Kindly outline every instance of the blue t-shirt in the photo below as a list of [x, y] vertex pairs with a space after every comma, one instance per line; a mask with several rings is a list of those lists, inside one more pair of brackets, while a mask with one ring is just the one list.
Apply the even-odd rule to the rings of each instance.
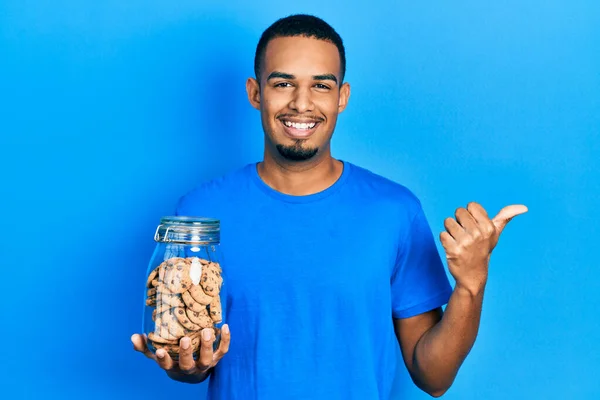
[[292, 196], [275, 191], [262, 181], [254, 163], [220, 178], [206, 182], [180, 199], [177, 215], [213, 217], [221, 220], [221, 258], [226, 288], [225, 316], [232, 336], [229, 352], [219, 363], [210, 377], [209, 399], [287, 399], [388, 399], [397, 367], [403, 366], [394, 332], [392, 318], [406, 318], [431, 310], [447, 303], [452, 291], [419, 200], [407, 188], [345, 161], [342, 175], [332, 186], [322, 192], [305, 196]]

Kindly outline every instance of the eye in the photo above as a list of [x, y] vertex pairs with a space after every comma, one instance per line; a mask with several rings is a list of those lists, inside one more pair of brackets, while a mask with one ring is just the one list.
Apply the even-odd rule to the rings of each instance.
[[319, 83], [320, 84], [316, 84], [315, 86], [317, 89], [328, 90], [330, 89], [327, 85]]
[[292, 85], [288, 82], [279, 82], [274, 85], [274, 87], [279, 87], [283, 88], [285, 87], [289, 87]]

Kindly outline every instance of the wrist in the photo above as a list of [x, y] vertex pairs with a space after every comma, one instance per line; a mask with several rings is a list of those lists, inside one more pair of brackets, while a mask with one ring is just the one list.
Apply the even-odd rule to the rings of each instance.
[[461, 296], [473, 298], [481, 297], [484, 293], [486, 281], [480, 283], [467, 285], [457, 281], [455, 287], [454, 292]]
[[173, 380], [184, 383], [189, 383], [193, 384], [196, 383], [200, 383], [207, 379], [209, 374], [211, 370], [209, 369], [208, 371], [191, 374], [185, 374], [181, 372], [177, 371], [166, 371], [167, 375]]

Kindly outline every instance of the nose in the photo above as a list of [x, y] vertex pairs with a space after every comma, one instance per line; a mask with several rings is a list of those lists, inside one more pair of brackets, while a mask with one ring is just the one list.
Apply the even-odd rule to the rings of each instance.
[[311, 93], [311, 89], [307, 88], [298, 87], [295, 91], [292, 99], [289, 104], [289, 108], [299, 113], [309, 112], [314, 110], [314, 104], [312, 100]]

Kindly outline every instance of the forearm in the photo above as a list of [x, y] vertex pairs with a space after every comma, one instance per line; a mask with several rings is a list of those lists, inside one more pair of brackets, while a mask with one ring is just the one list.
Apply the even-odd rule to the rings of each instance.
[[212, 369], [211, 369], [206, 372], [202, 374], [185, 374], [181, 372], [175, 371], [166, 371], [167, 375], [172, 379], [179, 382], [193, 384], [200, 383], [208, 378]]
[[413, 367], [411, 372], [416, 382], [422, 389], [435, 396], [442, 395], [452, 384], [461, 365], [473, 346], [479, 329], [483, 298], [483, 288], [479, 291], [474, 293], [457, 286], [451, 296], [445, 312], [441, 321], [423, 335], [417, 343], [413, 356]]

